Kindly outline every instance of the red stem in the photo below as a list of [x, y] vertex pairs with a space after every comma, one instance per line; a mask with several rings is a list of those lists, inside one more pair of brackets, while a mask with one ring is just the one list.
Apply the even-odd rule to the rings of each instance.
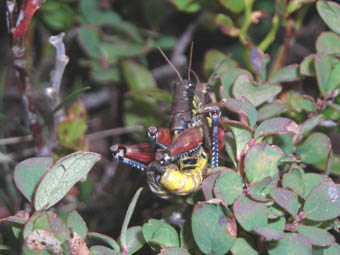
[[40, 7], [44, 0], [23, 0], [19, 13], [17, 11], [17, 4], [16, 0], [7, 0], [7, 18], [8, 32], [12, 34], [11, 46], [13, 57], [13, 63], [16, 70], [16, 74], [19, 80], [19, 88], [28, 118], [29, 122], [29, 127], [34, 137], [35, 143], [40, 152], [42, 150], [44, 143], [39, 122], [38, 121], [34, 102], [31, 96], [31, 84], [26, 67], [26, 62], [24, 54], [25, 52], [25, 37], [30, 22], [34, 14]]

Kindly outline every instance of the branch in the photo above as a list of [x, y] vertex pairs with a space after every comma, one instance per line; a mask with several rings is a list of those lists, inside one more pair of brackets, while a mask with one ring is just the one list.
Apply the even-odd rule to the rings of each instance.
[[[61, 82], [65, 68], [69, 60], [68, 56], [65, 53], [65, 47], [63, 42], [63, 38], [65, 34], [66, 33], [61, 33], [58, 35], [49, 37], [49, 41], [56, 49], [56, 62], [55, 69], [51, 74], [51, 85], [47, 92], [48, 92], [48, 94], [51, 98], [53, 102], [53, 108], [60, 104], [60, 88]], [[59, 122], [62, 117], [62, 110], [60, 110], [56, 112], [55, 117], [55, 125]]]
[[24, 54], [25, 52], [25, 37], [30, 22], [34, 14], [40, 7], [44, 0], [23, 0], [20, 10], [18, 14], [16, 0], [7, 0], [7, 24], [9, 33], [12, 35], [11, 42], [11, 46], [13, 57], [13, 63], [16, 70], [16, 74], [19, 80], [20, 87], [19, 88], [29, 123], [29, 127], [33, 135], [36, 146], [41, 153], [44, 146], [43, 138], [41, 132], [41, 128], [37, 118], [35, 106], [33, 99], [31, 97], [31, 84], [26, 67], [26, 62]]

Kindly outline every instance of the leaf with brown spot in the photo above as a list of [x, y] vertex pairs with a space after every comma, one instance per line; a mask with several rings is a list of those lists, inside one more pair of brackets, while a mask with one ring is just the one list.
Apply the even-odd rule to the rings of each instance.
[[67, 240], [67, 244], [70, 252], [70, 255], [89, 255], [90, 253], [90, 251], [87, 246], [85, 242], [76, 232], [72, 230], [71, 239]]

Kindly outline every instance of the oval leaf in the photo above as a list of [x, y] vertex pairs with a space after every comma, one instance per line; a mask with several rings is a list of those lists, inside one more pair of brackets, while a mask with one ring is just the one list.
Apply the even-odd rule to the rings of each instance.
[[95, 246], [91, 246], [90, 251], [91, 251], [91, 255], [119, 255], [119, 253], [114, 251], [114, 250], [111, 249], [104, 246], [98, 245], [93, 245]]
[[233, 206], [233, 210], [236, 218], [239, 223], [245, 230], [249, 232], [252, 231], [254, 227], [262, 227], [267, 225], [267, 208], [265, 203], [259, 202], [254, 201], [250, 199], [244, 194], [239, 197], [236, 200]]
[[269, 194], [272, 188], [271, 186], [272, 182], [272, 178], [271, 177], [267, 177], [258, 182], [253, 182], [249, 185], [249, 189], [248, 193], [252, 198], [253, 199], [257, 201], [264, 202], [271, 200], [267, 198], [268, 192]]
[[316, 5], [319, 14], [325, 23], [327, 24], [329, 28], [338, 34], [340, 34], [340, 30], [339, 26], [340, 20], [340, 5], [334, 2], [330, 1], [318, 1]]
[[234, 97], [240, 97], [244, 96], [246, 98], [256, 107], [267, 101], [269, 99], [275, 96], [280, 93], [282, 89], [280, 85], [273, 83], [267, 83], [257, 84], [253, 82], [251, 76], [250, 76], [246, 74], [242, 74], [237, 77], [237, 78], [232, 89]]
[[161, 247], [163, 248], [166, 247], [172, 246], [179, 247], [179, 240], [177, 232], [172, 226], [166, 223], [159, 220], [153, 219], [152, 219], [143, 225], [142, 231], [146, 242], [155, 250], [156, 250]]
[[269, 254], [272, 255], [283, 255], [292, 254], [307, 255], [311, 255], [312, 253], [312, 246], [308, 239], [305, 237], [301, 235], [294, 233], [285, 233], [285, 238], [278, 241], [274, 243], [272, 243], [272, 245], [268, 250]]
[[283, 155], [282, 150], [278, 147], [274, 145], [270, 145], [264, 142], [256, 144], [249, 149], [245, 157], [244, 164], [244, 169], [247, 179], [251, 182], [256, 182], [261, 180], [266, 177], [275, 177], [279, 172], [278, 165], [279, 161]]
[[299, 65], [297, 64], [294, 64], [286, 66], [279, 70], [270, 77], [269, 81], [274, 82], [289, 82], [298, 81], [302, 79], [302, 77], [300, 74], [299, 69]]
[[242, 152], [250, 141], [252, 137], [252, 134], [248, 127], [240, 122], [228, 120], [229, 121], [221, 121], [221, 122], [224, 128], [225, 127], [229, 128], [232, 132], [236, 145], [236, 156], [238, 160], [240, 160]]
[[299, 125], [298, 125], [293, 121], [287, 118], [277, 117], [279, 118], [273, 118], [265, 120], [258, 126], [255, 132], [254, 137], [255, 138], [257, 138], [275, 134], [287, 134], [294, 135], [298, 133], [299, 133]]
[[96, 162], [100, 160], [101, 156], [97, 153], [85, 152], [75, 152], [58, 160], [52, 167], [43, 177], [36, 190], [34, 198], [34, 206], [35, 210], [47, 209], [54, 205], [62, 199], [73, 186], [87, 174]]
[[232, 254], [235, 255], [258, 255], [257, 251], [253, 248], [245, 238], [237, 238], [234, 242], [232, 247], [231, 250]]
[[230, 232], [230, 225], [233, 225], [230, 218], [227, 217], [221, 205], [208, 204], [206, 203], [200, 202], [195, 205], [191, 221], [192, 221], [192, 230], [195, 242], [203, 253], [210, 254], [226, 254], [230, 249], [235, 238], [234, 237], [232, 232]]
[[[145, 242], [145, 240], [142, 231], [142, 227], [140, 226], [135, 226], [127, 229], [126, 234], [126, 246], [128, 253], [129, 254], [133, 254], [144, 246]], [[119, 243], [121, 239], [121, 237], [120, 236], [118, 239]]]
[[160, 253], [157, 255], [190, 255], [190, 254], [185, 248], [175, 247], [169, 247], [162, 249]]
[[94, 239], [99, 240], [109, 245], [115, 252], [119, 252], [120, 250], [120, 248], [118, 244], [114, 239], [109, 236], [99, 233], [93, 232], [89, 232], [88, 234], [88, 238], [90, 238]]
[[285, 104], [278, 102], [274, 102], [272, 103], [263, 105], [258, 111], [258, 120], [261, 121], [275, 116], [288, 110], [289, 108], [287, 104]]
[[278, 188], [274, 188], [271, 193], [271, 196], [276, 203], [278, 204], [288, 212], [295, 218], [299, 209], [300, 205], [298, 201], [298, 198], [295, 193], [292, 192], [286, 189], [277, 187]]
[[284, 232], [280, 231], [279, 230], [268, 227], [254, 227], [253, 230], [258, 234], [266, 238], [273, 240], [279, 240], [285, 238], [285, 236]]
[[233, 204], [234, 200], [241, 194], [243, 189], [242, 188], [243, 185], [241, 177], [234, 171], [232, 170], [225, 170], [219, 174], [221, 175], [216, 179], [214, 191], [216, 197], [221, 198], [225, 203], [229, 205]]
[[318, 38], [316, 42], [316, 46], [317, 52], [319, 52], [327, 54], [340, 54], [340, 36], [335, 33], [331, 32], [327, 31], [329, 32], [323, 32]]
[[311, 226], [304, 225], [300, 225], [297, 229], [296, 227], [296, 231], [302, 235], [308, 238], [313, 245], [318, 246], [331, 246], [335, 241], [335, 239], [333, 235], [332, 235], [327, 231], [326, 230]]
[[81, 237], [84, 241], [87, 235], [88, 229], [85, 222], [78, 212], [74, 210], [68, 215], [67, 220], [67, 227], [70, 228], [78, 234]]
[[322, 133], [313, 133], [301, 144], [297, 146], [296, 154], [300, 156], [302, 161], [305, 163], [309, 164], [313, 164], [318, 162], [324, 159], [328, 158], [329, 154], [331, 150], [331, 143], [329, 137]]
[[323, 182], [326, 181], [332, 181], [330, 178], [325, 175], [313, 173], [306, 173], [308, 174], [303, 174], [301, 177], [304, 185], [305, 187], [304, 197], [308, 196], [311, 191], [317, 186]]
[[336, 218], [340, 215], [340, 187], [333, 182], [325, 181], [319, 185], [314, 188], [310, 193], [307, 198], [303, 208], [306, 214], [307, 219], [318, 221], [324, 221]]
[[134, 62], [130, 60], [124, 60], [122, 64], [122, 69], [123, 75], [126, 81], [129, 85], [130, 90], [135, 90], [149, 88], [156, 88], [157, 86], [156, 82], [150, 71], [143, 66]]
[[35, 158], [30, 158], [23, 161], [17, 164], [14, 170], [14, 181], [18, 189], [24, 196], [28, 201], [32, 202], [33, 198], [34, 192], [42, 177], [53, 163], [53, 159], [45, 157], [39, 157]]
[[224, 103], [224, 106], [231, 111], [235, 112], [240, 115], [242, 122], [242, 119], [246, 118], [248, 122], [249, 123], [244, 123], [250, 125], [250, 127], [252, 127], [256, 124], [257, 120], [257, 112], [255, 108], [245, 97], [235, 99], [233, 98], [226, 99]]

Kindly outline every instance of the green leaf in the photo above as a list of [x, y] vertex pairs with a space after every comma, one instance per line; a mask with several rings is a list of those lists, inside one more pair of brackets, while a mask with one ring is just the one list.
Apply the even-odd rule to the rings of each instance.
[[234, 1], [236, 0], [219, 0], [220, 3], [226, 8], [230, 11], [237, 13], [241, 12], [245, 8], [245, 4], [244, 0]]
[[[237, 168], [237, 164], [236, 153], [237, 155], [236, 148], [236, 143], [234, 138], [232, 134], [228, 133], [225, 133], [225, 139], [224, 144], [225, 142], [225, 148], [228, 155], [228, 156], [232, 162], [235, 168], [236, 166]], [[251, 140], [251, 134], [248, 130], [248, 134]]]
[[232, 19], [228, 16], [220, 13], [215, 16], [215, 22], [219, 27], [223, 33], [229, 36], [234, 37], [238, 36], [239, 34], [239, 29], [234, 26]]
[[[142, 231], [142, 227], [140, 226], [135, 226], [127, 229], [126, 234], [126, 250], [128, 251], [127, 255], [133, 254], [144, 246], [145, 242]], [[121, 242], [121, 235], [118, 239], [118, 242]]]
[[36, 211], [38, 212], [34, 212], [26, 223], [23, 230], [23, 238], [26, 239], [29, 233], [30, 232], [34, 230], [34, 224], [37, 219], [45, 214], [45, 212], [41, 211]]
[[[32, 219], [30, 219], [28, 224], [26, 224], [24, 230], [23, 235], [24, 233], [24, 238], [27, 238], [29, 232], [36, 230], [44, 230], [49, 232], [53, 234], [59, 241], [63, 242], [69, 239], [70, 237], [70, 231], [58, 215], [53, 212], [49, 211], [43, 214], [39, 215], [39, 213], [36, 217], [32, 217]], [[26, 228], [26, 225], [30, 225], [28, 226]]]
[[299, 155], [304, 163], [311, 164], [318, 162], [328, 157], [331, 150], [331, 143], [329, 137], [322, 133], [316, 133], [318, 132], [311, 134], [303, 143], [298, 145], [297, 147], [296, 154]]
[[262, 236], [268, 239], [273, 240], [279, 240], [285, 238], [285, 236], [284, 232], [278, 230], [270, 227], [254, 227], [253, 229], [257, 234]]
[[100, 233], [92, 232], [88, 232], [88, 238], [90, 238], [98, 240], [103, 242], [109, 245], [114, 251], [118, 253], [120, 250], [120, 248], [117, 242], [111, 237]]
[[100, 40], [98, 33], [94, 28], [86, 26], [84, 26], [79, 29], [79, 37], [82, 47], [83, 45], [88, 54], [92, 57], [97, 58], [100, 56], [100, 52], [98, 47]]
[[[299, 136], [301, 136], [307, 133], [312, 130], [316, 127], [323, 121], [324, 121], [324, 116], [321, 114], [317, 114], [319, 115], [315, 115], [307, 119], [300, 125], [301, 127], [300, 131], [298, 135]], [[296, 137], [294, 137], [294, 140], [296, 140]]]
[[246, 118], [248, 123], [244, 123], [249, 125], [251, 128], [256, 124], [257, 120], [257, 112], [255, 108], [246, 98], [243, 97], [235, 99], [231, 98], [225, 100], [224, 102], [224, 106], [229, 110], [235, 112], [240, 115], [240, 119], [241, 121], [245, 118]]
[[320, 184], [325, 181], [331, 181], [331, 179], [325, 175], [313, 173], [306, 173], [301, 176], [303, 183], [305, 187], [304, 197], [307, 197], [314, 188]]
[[157, 255], [190, 255], [190, 254], [185, 248], [177, 247], [169, 247], [162, 249], [160, 253]]
[[288, 109], [288, 105], [283, 103], [277, 102], [278, 103], [274, 102], [273, 103], [267, 104], [262, 105], [258, 111], [258, 120], [261, 121], [275, 116], [287, 111]]
[[[203, 179], [202, 185], [202, 189], [204, 196], [205, 200], [209, 200], [214, 198], [214, 195], [213, 190], [215, 185], [216, 179], [219, 177], [220, 173], [218, 172], [214, 172], [216, 173], [211, 174], [207, 177]], [[224, 169], [224, 167], [220, 167], [223, 169]]]
[[248, 150], [244, 160], [244, 169], [247, 179], [251, 182], [256, 182], [261, 180], [266, 177], [271, 176], [269, 177], [274, 177], [279, 174], [278, 163], [283, 154], [282, 150], [278, 147], [274, 145], [270, 145], [266, 143], [259, 143], [254, 145]]
[[232, 246], [231, 251], [233, 255], [258, 255], [257, 251], [253, 248], [245, 238], [236, 238]]
[[276, 242], [271, 243], [270, 248], [269, 246], [268, 253], [271, 255], [283, 255], [292, 254], [307, 255], [311, 255], [312, 253], [312, 246], [308, 239], [301, 235], [294, 233], [285, 233], [285, 238], [280, 240]]
[[299, 65], [297, 64], [294, 64], [286, 66], [279, 70], [277, 72], [270, 76], [269, 81], [272, 82], [289, 82], [298, 81], [302, 79], [302, 77], [299, 72]]
[[316, 5], [319, 15], [328, 26], [329, 28], [338, 34], [340, 34], [340, 30], [339, 26], [340, 20], [340, 5], [334, 2], [330, 1], [318, 1]]
[[87, 21], [91, 23], [95, 23], [96, 20], [100, 14], [98, 11], [97, 1], [95, 0], [80, 0], [79, 5], [79, 6], [81, 13]]
[[324, 249], [324, 255], [336, 255], [340, 254], [340, 244], [336, 243], [335, 242], [332, 246], [325, 248]]
[[241, 177], [234, 171], [230, 169], [231, 170], [225, 170], [220, 172], [220, 176], [216, 179], [215, 185], [214, 192], [217, 198], [221, 198], [226, 204], [231, 205], [235, 200], [242, 192], [243, 191], [242, 187], [243, 185]]
[[232, 221], [230, 217], [227, 217], [221, 205], [209, 204], [204, 202], [200, 202], [195, 205], [191, 221], [192, 223], [192, 232], [196, 243], [202, 252], [206, 254], [210, 254], [219, 255], [226, 254], [230, 249], [235, 238], [234, 236], [235, 234], [230, 233]]
[[246, 74], [241, 74], [236, 78], [232, 91], [235, 98], [244, 96], [246, 98], [256, 107], [267, 101], [269, 99], [275, 96], [281, 92], [281, 86], [277, 84], [271, 83], [256, 83], [252, 81], [252, 77]]
[[316, 42], [316, 46], [317, 52], [321, 53], [330, 54], [340, 54], [340, 36], [332, 32], [328, 32], [323, 32], [318, 38]]
[[257, 182], [253, 182], [249, 185], [249, 189], [248, 193], [251, 198], [257, 201], [264, 202], [270, 200], [267, 196], [273, 188], [271, 184], [272, 184], [272, 179], [271, 177], [267, 177]]
[[249, 198], [244, 194], [242, 194], [242, 195], [238, 197], [233, 205], [233, 210], [236, 218], [238, 222], [242, 227], [244, 229], [249, 232], [253, 230], [253, 228], [266, 226], [268, 221], [267, 216], [267, 208], [265, 203], [252, 200]]
[[295, 193], [292, 192], [286, 189], [278, 187], [277, 187], [272, 190], [271, 194], [272, 199], [289, 213], [295, 218], [299, 209], [300, 205], [298, 201], [298, 198]]
[[232, 131], [236, 144], [236, 156], [238, 160], [239, 160], [243, 151], [252, 138], [252, 134], [248, 127], [243, 124], [240, 122], [235, 121], [231, 121], [227, 120], [229, 121], [221, 121], [223, 127], [227, 127], [228, 128]]
[[39, 184], [35, 192], [34, 201], [34, 206], [35, 210], [47, 209], [54, 205], [62, 199], [73, 186], [87, 174], [96, 162], [100, 160], [101, 156], [99, 154], [90, 152], [76, 152], [62, 158], [56, 162], [48, 172], [44, 175]]
[[224, 85], [220, 91], [220, 97], [223, 98], [228, 98], [232, 97], [232, 92], [231, 90], [234, 83], [236, 79], [239, 75], [243, 74], [252, 75], [245, 69], [244, 69], [232, 67], [233, 68], [229, 68], [222, 73], [220, 74], [223, 81], [223, 85]]
[[289, 188], [303, 198], [306, 198], [304, 197], [305, 191], [305, 187], [302, 180], [302, 177], [297, 174], [295, 174], [292, 170], [288, 173], [285, 173], [282, 178], [282, 186], [285, 188]]
[[316, 55], [307, 55], [303, 60], [300, 65], [300, 72], [302, 75], [309, 76], [315, 76], [314, 62], [315, 56]]
[[254, 138], [258, 139], [258, 138], [276, 134], [285, 134], [294, 135], [298, 133], [299, 131], [299, 125], [296, 124], [293, 120], [286, 118], [280, 117], [276, 117], [278, 118], [273, 118], [265, 120], [259, 125], [255, 131], [254, 136]]
[[[113, 41], [109, 43], [110, 42], [102, 42], [98, 45], [98, 49], [100, 50], [102, 56], [104, 57], [108, 64], [116, 64], [119, 59], [122, 58], [131, 57], [139, 55], [145, 54], [145, 48], [141, 44], [117, 39]], [[128, 63], [123, 62], [123, 72], [124, 70], [124, 65], [128, 65], [127, 66], [131, 73], [132, 72], [137, 72], [129, 75], [140, 75], [139, 72], [142, 72], [140, 67], [134, 62], [130, 60], [126, 60]], [[143, 70], [145, 69], [143, 66]]]
[[80, 150], [84, 151], [88, 149], [89, 145], [88, 140], [84, 137], [86, 133], [87, 129], [87, 112], [85, 106], [83, 102], [78, 100], [72, 104], [68, 109], [68, 115], [63, 119], [59, 125], [57, 132], [58, 136], [58, 141], [64, 146], [71, 149]]
[[330, 181], [325, 181], [320, 184], [313, 189], [308, 195], [303, 208], [306, 214], [306, 218], [311, 220], [318, 221], [324, 221], [336, 218], [340, 215], [340, 186]]
[[[268, 215], [268, 219], [275, 220], [282, 218], [284, 218], [285, 217], [281, 217], [285, 215], [285, 213], [282, 208], [280, 208], [277, 204], [273, 203], [274, 204], [267, 207]], [[279, 230], [283, 230], [284, 228], [283, 229], [279, 229]]]
[[129, 247], [125, 247], [127, 246], [126, 240], [127, 236], [127, 231], [128, 225], [130, 221], [135, 208], [136, 204], [141, 193], [143, 189], [141, 186], [136, 192], [132, 200], [129, 205], [128, 209], [124, 218], [123, 225], [122, 223], [121, 236], [120, 234], [121, 240], [121, 245], [123, 249], [127, 249]]
[[111, 249], [104, 246], [96, 245], [93, 246], [92, 245], [90, 249], [91, 255], [118, 255], [121, 254]]
[[[270, 215], [268, 215], [269, 221], [268, 223], [268, 227], [279, 230], [279, 231], [284, 232], [286, 224], [286, 218], [281, 216], [285, 214], [283, 212], [282, 214], [279, 218], [273, 219], [270, 218]], [[273, 208], [274, 207], [269, 207], [268, 210], [269, 212], [269, 208]]]
[[42, 157], [35, 158], [30, 158], [20, 162], [16, 166], [14, 170], [14, 182], [18, 189], [24, 196], [28, 201], [32, 202], [33, 198], [34, 192], [42, 177], [47, 171], [52, 164], [53, 160], [52, 158]]
[[339, 87], [340, 85], [340, 74], [339, 76], [340, 68], [340, 63], [339, 63], [335, 65], [330, 74], [327, 84], [327, 89], [326, 89], [329, 93], [329, 91], [333, 91]]
[[280, 134], [278, 135], [274, 135], [273, 138], [273, 144], [276, 145], [282, 149], [285, 154], [291, 154], [293, 153], [295, 148], [294, 147], [293, 140], [291, 135]]
[[170, 0], [171, 3], [175, 5], [178, 9], [178, 10], [191, 13], [198, 11], [200, 8], [200, 6], [198, 2], [190, 0]]
[[190, 251], [191, 250], [197, 250], [199, 249], [196, 244], [193, 237], [191, 224], [191, 220], [189, 219], [187, 219], [180, 229], [180, 239], [181, 247], [182, 247]]
[[231, 68], [233, 67], [237, 67], [237, 63], [232, 59], [223, 53], [215, 49], [211, 49], [206, 52], [204, 58], [204, 62], [203, 66], [205, 75], [208, 77], [214, 72], [216, 72], [216, 74], [221, 74], [227, 71]]
[[41, 7], [41, 16], [44, 22], [50, 27], [55, 30], [64, 31], [68, 30], [70, 27], [72, 23], [74, 15], [74, 11], [73, 10], [69, 5], [65, 3], [65, 4], [58, 1], [46, 1]]
[[157, 250], [161, 248], [172, 246], [179, 247], [179, 240], [177, 232], [173, 227], [166, 223], [159, 220], [154, 219], [150, 219], [148, 222], [143, 225], [143, 227], [142, 231], [146, 242], [150, 245], [152, 249]]
[[333, 235], [332, 235], [327, 231], [323, 229], [311, 226], [303, 225], [301, 225], [295, 229], [300, 234], [308, 238], [313, 245], [325, 247], [326, 246], [331, 246], [335, 241], [335, 239]]
[[[332, 71], [334, 67], [339, 61], [339, 60], [332, 56], [323, 54], [324, 53], [320, 53], [315, 55], [314, 65], [316, 72], [317, 80], [319, 89], [322, 96], [325, 96], [328, 89], [328, 83], [330, 79]], [[335, 75], [333, 74], [332, 80], [331, 82], [332, 86], [336, 86], [339, 84], [333, 85], [332, 83], [337, 83], [337, 78], [335, 73]]]
[[85, 222], [78, 212], [75, 210], [70, 213], [69, 214], [67, 218], [67, 227], [68, 227], [74, 230], [81, 238], [81, 239], [85, 240], [87, 235], [88, 229]]
[[145, 89], [148, 88], [156, 88], [157, 86], [156, 82], [150, 71], [145, 68], [145, 67], [130, 60], [124, 60], [122, 64], [122, 70], [124, 78], [127, 82], [131, 90]]

